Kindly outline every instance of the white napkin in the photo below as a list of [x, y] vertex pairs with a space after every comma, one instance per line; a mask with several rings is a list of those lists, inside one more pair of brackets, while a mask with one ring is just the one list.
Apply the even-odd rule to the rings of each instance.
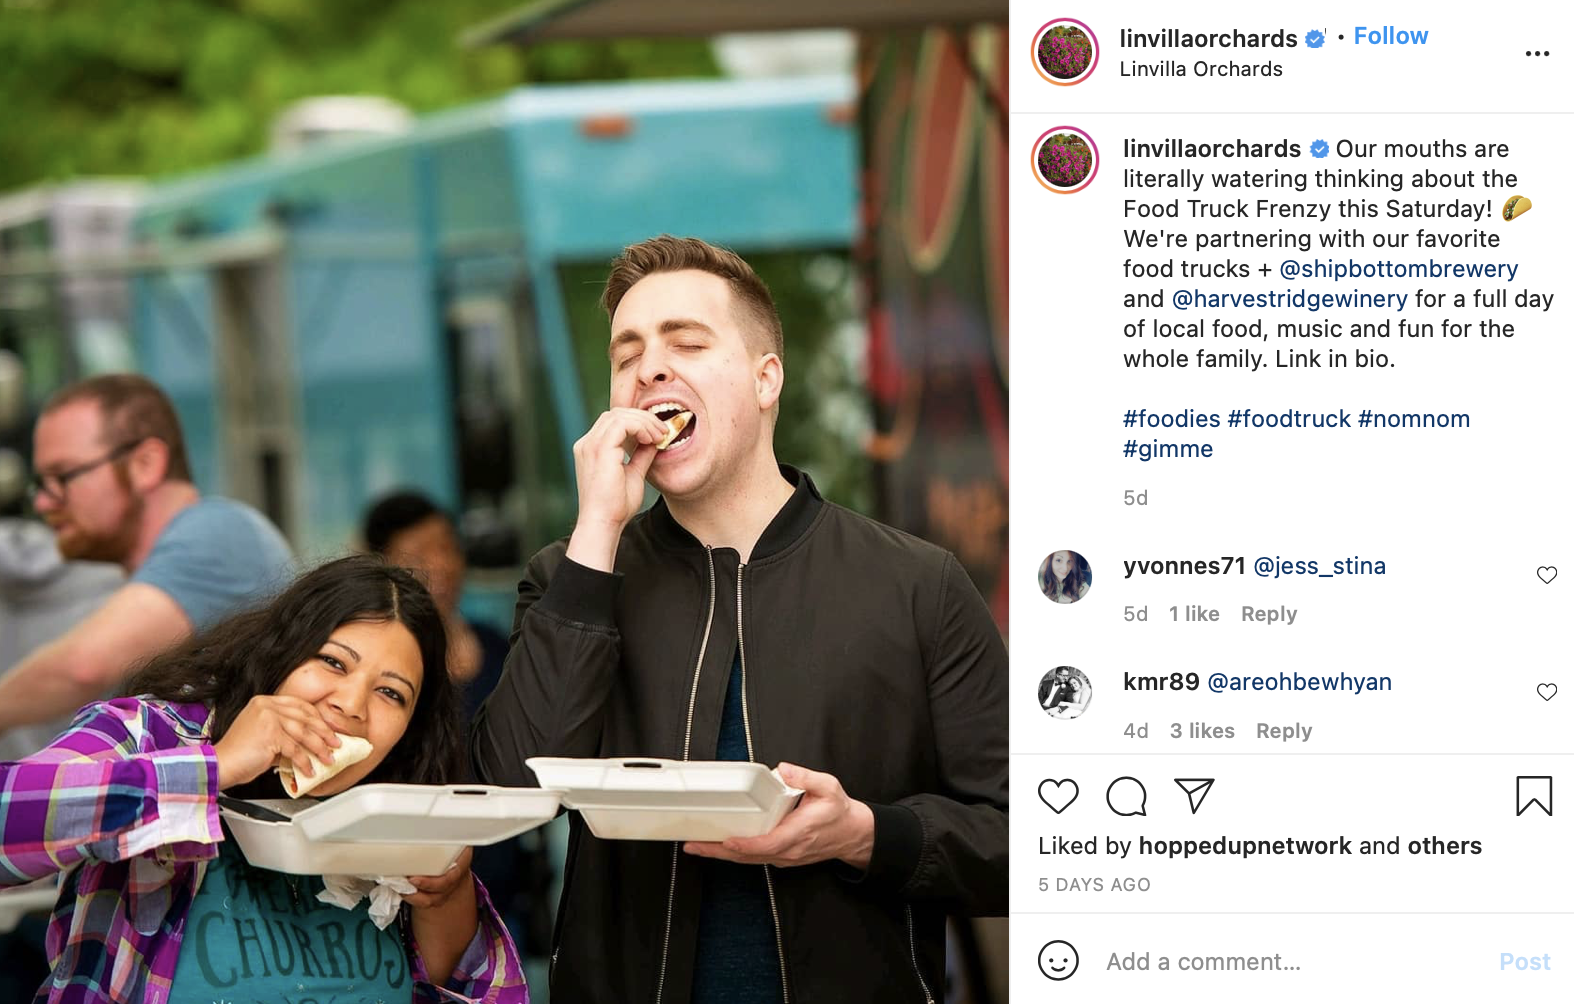
[[370, 897], [369, 916], [379, 930], [385, 929], [397, 915], [402, 902], [401, 896], [416, 892], [416, 887], [403, 876], [380, 876], [372, 877], [341, 875], [327, 875], [323, 877], [325, 889], [317, 895], [320, 901], [348, 909], [354, 909], [363, 898]]

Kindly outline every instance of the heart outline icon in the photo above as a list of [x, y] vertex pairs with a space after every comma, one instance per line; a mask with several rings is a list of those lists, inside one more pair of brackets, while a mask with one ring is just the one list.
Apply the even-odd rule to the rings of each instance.
[[[1080, 793], [1079, 787], [1075, 781], [1070, 779], [1061, 780], [1045, 779], [1040, 784], [1038, 788], [1038, 796], [1050, 809], [1058, 815], [1075, 802]], [[1052, 790], [1049, 796], [1046, 795], [1046, 786], [1052, 786]], [[1069, 797], [1065, 797], [1065, 786], [1069, 786], [1070, 791]], [[1062, 804], [1056, 805], [1064, 799]]]
[[1537, 575], [1544, 584], [1550, 584], [1557, 576], [1557, 568], [1554, 566], [1542, 566], [1537, 569]]
[[1543, 683], [1537, 686], [1537, 693], [1545, 701], [1550, 701], [1557, 693], [1558, 689], [1555, 683]]

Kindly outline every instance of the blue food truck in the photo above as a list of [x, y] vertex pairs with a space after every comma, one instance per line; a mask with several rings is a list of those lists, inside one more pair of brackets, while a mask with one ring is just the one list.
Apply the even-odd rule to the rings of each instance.
[[662, 232], [691, 233], [765, 259], [765, 267], [810, 268], [816, 254], [845, 255], [854, 233], [857, 192], [849, 78], [790, 81], [719, 81], [530, 87], [478, 106], [425, 118], [400, 135], [314, 148], [296, 156], [236, 165], [151, 189], [135, 215], [132, 248], [157, 265], [134, 272], [134, 329], [138, 366], [170, 392], [184, 421], [198, 483], [262, 507], [304, 554], [335, 551], [351, 540], [367, 502], [396, 485], [423, 487], [458, 514], [475, 564], [507, 570], [498, 586], [510, 613], [514, 575], [531, 551], [570, 529], [575, 503], [571, 447], [607, 402], [606, 322], [594, 312], [607, 261], [626, 245]]

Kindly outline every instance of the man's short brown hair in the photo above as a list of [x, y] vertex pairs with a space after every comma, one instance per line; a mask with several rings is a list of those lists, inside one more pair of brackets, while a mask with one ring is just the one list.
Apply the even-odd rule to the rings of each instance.
[[48, 414], [66, 405], [80, 401], [96, 402], [103, 418], [105, 446], [112, 447], [138, 443], [146, 439], [158, 439], [166, 445], [169, 456], [166, 480], [192, 481], [180, 423], [170, 399], [155, 383], [137, 374], [119, 373], [96, 376], [65, 387], [55, 393], [45, 404], [42, 414]]
[[698, 270], [720, 277], [727, 282], [744, 325], [747, 344], [760, 354], [773, 353], [785, 360], [782, 325], [769, 289], [744, 259], [729, 250], [692, 237], [676, 237], [664, 234], [627, 247], [612, 263], [601, 300], [610, 320], [624, 296], [635, 283], [652, 274], [689, 270]]

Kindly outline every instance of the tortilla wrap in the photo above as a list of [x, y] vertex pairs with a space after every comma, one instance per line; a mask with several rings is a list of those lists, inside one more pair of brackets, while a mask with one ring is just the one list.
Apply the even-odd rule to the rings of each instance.
[[332, 761], [324, 766], [315, 756], [311, 756], [314, 772], [310, 777], [298, 778], [293, 762], [281, 759], [276, 769], [285, 790], [291, 798], [302, 797], [348, 767], [365, 759], [374, 751], [371, 743], [366, 739], [335, 733], [341, 743], [339, 747], [331, 749]]
[[664, 450], [671, 446], [676, 437], [685, 429], [693, 417], [693, 413], [688, 411], [682, 411], [665, 422], [668, 428], [668, 432], [664, 439], [655, 444], [658, 450]]

